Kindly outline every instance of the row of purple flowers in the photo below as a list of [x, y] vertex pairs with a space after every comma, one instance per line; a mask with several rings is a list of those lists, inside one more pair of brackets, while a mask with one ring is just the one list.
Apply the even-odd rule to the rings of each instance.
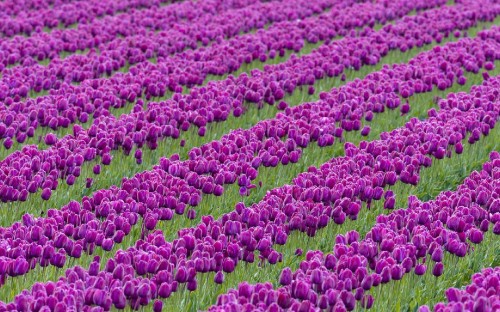
[[98, 1], [94, 0], [78, 1], [50, 1], [42, 0], [40, 1], [3, 1], [0, 6], [0, 34], [4, 37], [12, 37], [18, 35], [29, 35], [42, 32], [46, 28], [52, 29], [61, 25], [67, 27], [76, 23], [88, 23], [97, 18], [118, 13], [136, 9], [156, 7], [174, 1], [164, 0], [136, 0], [114, 1]]

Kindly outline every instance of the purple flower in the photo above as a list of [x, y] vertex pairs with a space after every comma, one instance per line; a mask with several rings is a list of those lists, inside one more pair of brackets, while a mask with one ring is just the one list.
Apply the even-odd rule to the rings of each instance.
[[460, 290], [455, 288], [450, 288], [445, 291], [446, 298], [447, 297], [448, 302], [460, 302], [461, 298]]
[[228, 273], [232, 273], [233, 272], [235, 268], [235, 264], [233, 260], [230, 258], [225, 258], [223, 261], [222, 267], [224, 272]]
[[48, 133], [45, 137], [44, 140], [45, 144], [50, 146], [55, 144], [57, 141], [57, 137], [56, 135], [52, 133]]
[[91, 178], [86, 178], [86, 188], [88, 188], [92, 187], [93, 183], [93, 179]]
[[393, 265], [391, 269], [391, 278], [396, 281], [401, 279], [403, 277], [405, 270], [399, 265]]
[[433, 269], [432, 274], [437, 277], [441, 276], [443, 274], [444, 266], [442, 263], [443, 262], [440, 262], [436, 263]]
[[41, 198], [44, 200], [49, 200], [51, 196], [51, 190], [50, 188], [47, 188], [43, 189], [43, 190], [41, 194]]
[[372, 305], [373, 307], [374, 300], [373, 296], [369, 294], [368, 295], [364, 295], [361, 299], [361, 306], [365, 309], [371, 309]]
[[155, 300], [153, 306], [153, 311], [156, 312], [161, 312], [163, 308], [163, 302], [159, 300]]
[[279, 281], [281, 285], [286, 286], [291, 284], [292, 280], [292, 272], [290, 268], [288, 267], [284, 269], [283, 269], [280, 276], [280, 280]]
[[361, 135], [364, 136], [368, 136], [371, 130], [370, 126], [367, 125], [366, 127], [365, 125], [361, 131]]
[[196, 217], [196, 211], [193, 209], [189, 209], [187, 213], [187, 218], [191, 220], [195, 219]]
[[105, 251], [109, 251], [113, 248], [114, 242], [112, 239], [104, 239], [104, 241], [102, 243], [102, 247]]
[[214, 278], [214, 282], [217, 284], [222, 284], [224, 281], [224, 273], [222, 271], [219, 271], [215, 274]]
[[111, 291], [111, 299], [114, 306], [118, 309], [124, 309], [126, 306], [127, 300], [122, 290], [118, 288], [116, 288]]
[[355, 305], [356, 301], [354, 296], [351, 291], [342, 290], [340, 294], [340, 299], [341, 297], [343, 304], [344, 302], [345, 307], [348, 311], [352, 311], [355, 307]]
[[159, 288], [158, 291], [158, 295], [162, 298], [166, 299], [166, 298], [170, 297], [172, 290], [171, 286], [167, 283], [162, 283]]
[[482, 232], [480, 230], [473, 228], [469, 231], [469, 238], [472, 243], [477, 244], [481, 243], [482, 242], [484, 237]]
[[188, 281], [187, 285], [187, 289], [190, 291], [195, 291], [197, 288], [197, 282], [195, 278], [194, 280], [190, 281]]
[[433, 252], [431, 258], [433, 261], [437, 262], [441, 262], [443, 259], [443, 250], [440, 248], [436, 248]]
[[309, 292], [310, 286], [309, 284], [303, 281], [298, 281], [297, 286], [296, 284], [294, 296], [299, 299], [302, 300], [307, 300], [309, 296]]
[[186, 283], [188, 279], [188, 277], [186, 269], [184, 266], [180, 266], [182, 267], [179, 267], [175, 275], [175, 280], [180, 283]]

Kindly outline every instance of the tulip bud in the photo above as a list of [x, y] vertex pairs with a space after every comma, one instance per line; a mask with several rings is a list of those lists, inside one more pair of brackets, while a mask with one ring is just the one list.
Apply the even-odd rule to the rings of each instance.
[[49, 200], [51, 196], [51, 189], [49, 188], [44, 188], [41, 194], [41, 198], [44, 200]]
[[48, 133], [45, 137], [44, 140], [45, 144], [51, 146], [49, 145], [54, 145], [57, 141], [57, 137], [56, 135], [52, 133]]
[[391, 271], [388, 266], [385, 266], [382, 270], [381, 275], [380, 273], [381, 278], [381, 282], [384, 284], [389, 282], [391, 279]]
[[159, 300], [155, 300], [153, 306], [153, 311], [156, 312], [161, 312], [163, 307], [163, 302]]
[[288, 267], [284, 269], [283, 270], [280, 276], [280, 280], [279, 281], [281, 285], [286, 286], [291, 284], [292, 280], [292, 272], [290, 268]]
[[223, 271], [227, 273], [231, 273], [233, 272], [235, 268], [235, 264], [233, 260], [230, 258], [225, 258], [223, 262], [222, 267]]
[[158, 295], [162, 298], [166, 299], [166, 298], [170, 297], [172, 290], [171, 286], [167, 283], [162, 283], [158, 291]]
[[403, 277], [404, 273], [404, 272], [403, 268], [399, 265], [393, 265], [391, 269], [391, 278], [394, 280], [399, 280]]
[[436, 262], [441, 262], [443, 259], [443, 250], [440, 248], [436, 248], [432, 254], [431, 259]]
[[373, 296], [369, 294], [368, 295], [364, 295], [361, 299], [361, 306], [365, 309], [369, 309], [373, 306], [374, 300]]
[[222, 284], [224, 281], [224, 273], [221, 271], [219, 271], [215, 274], [214, 281], [217, 284]]
[[114, 242], [113, 240], [108, 238], [109, 239], [104, 239], [102, 243], [102, 247], [104, 249], [102, 250], [109, 251], [113, 248]]
[[444, 266], [442, 263], [443, 262], [440, 262], [436, 263], [433, 269], [432, 274], [437, 277], [441, 276], [443, 274]]
[[308, 297], [310, 287], [307, 283], [303, 281], [299, 281], [296, 286], [294, 296], [299, 299], [302, 300], [307, 300], [309, 296]]
[[472, 243], [477, 244], [481, 243], [482, 242], [484, 237], [482, 232], [479, 230], [474, 228], [469, 231], [469, 239]]
[[111, 291], [111, 298], [112, 302], [117, 309], [123, 309], [126, 307], [127, 301], [127, 300], [122, 290], [118, 288], [116, 288]]
[[143, 298], [148, 297], [148, 296], [150, 292], [150, 286], [146, 283], [142, 283], [144, 284], [140, 285], [137, 291], [137, 294], [138, 296]]
[[361, 131], [361, 135], [364, 136], [368, 136], [371, 130], [370, 126], [367, 125], [366, 127], [365, 125]]
[[196, 211], [193, 209], [189, 209], [187, 213], [187, 218], [191, 220], [195, 219], [196, 217]]
[[155, 229], [157, 224], [157, 218], [156, 218], [152, 215], [148, 215], [145, 219], [144, 224], [146, 228], [146, 229], [150, 231]]
[[342, 290], [340, 294], [340, 297], [345, 306], [345, 307], [348, 311], [352, 311], [354, 309], [356, 301], [354, 296], [351, 291]]

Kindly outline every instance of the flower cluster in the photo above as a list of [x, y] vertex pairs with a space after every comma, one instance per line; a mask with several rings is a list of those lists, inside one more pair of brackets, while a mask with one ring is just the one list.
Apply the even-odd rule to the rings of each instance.
[[[439, 303], [434, 307], [434, 311], [438, 312], [462, 310], [463, 311], [496, 311], [500, 309], [500, 283], [500, 267], [496, 267], [494, 268], [486, 268], [472, 276], [472, 283], [464, 288], [466, 289], [448, 288], [445, 293], [448, 303]], [[427, 306], [423, 306], [418, 310], [421, 312], [431, 311]]]
[[[82, 250], [91, 253], [97, 245], [110, 250], [114, 242], [120, 242], [140, 217], [150, 221], [146, 222], [146, 230], [153, 230], [157, 220], [169, 220], [174, 213], [183, 214], [187, 205], [194, 207], [199, 204], [202, 194], [222, 195], [226, 184], [238, 183], [242, 189], [252, 189], [260, 166], [271, 167], [297, 162], [301, 155], [301, 149], [314, 142], [321, 146], [331, 145], [335, 138], [341, 139], [344, 131], [360, 130], [353, 124], [371, 116], [378, 99], [385, 99], [385, 104], [380, 107], [393, 109], [398, 96], [396, 90], [387, 89], [400, 79], [409, 85], [411, 80], [403, 79], [415, 65], [431, 77], [443, 76], [443, 67], [453, 68], [453, 62], [445, 66], [440, 60], [459, 51], [465, 60], [474, 58], [466, 52], [483, 40], [467, 40], [422, 54], [415, 58], [410, 65], [402, 65], [373, 74], [361, 81], [356, 81], [322, 96], [323, 100], [288, 109], [274, 119], [261, 121], [249, 130], [235, 130], [221, 139], [191, 150], [187, 161], [181, 161], [177, 157], [163, 158], [154, 170], [138, 174], [129, 180], [124, 180], [121, 188], [97, 191], [92, 198], [85, 198], [82, 203], [72, 202], [58, 210], [50, 210], [47, 217], [36, 221], [30, 216], [26, 215], [22, 224], [5, 229], [4, 238], [24, 236], [36, 226], [36, 233], [50, 233], [41, 241], [38, 234], [34, 234], [35, 239], [27, 239], [22, 244], [15, 242], [17, 249], [11, 251], [9, 263], [21, 255], [33, 263], [48, 264], [47, 260], [40, 262], [40, 255], [31, 251], [33, 243], [42, 249], [58, 240], [56, 248], [64, 249], [61, 254], [80, 257]], [[393, 185], [398, 179], [405, 183], [417, 184], [420, 166], [430, 166], [431, 160], [426, 154], [439, 158], [450, 154], [449, 144], [454, 145], [458, 153], [462, 148], [461, 141], [467, 132], [473, 132], [471, 144], [495, 124], [495, 112], [490, 113], [479, 123], [475, 122], [466, 127], [456, 125], [453, 132], [445, 132], [435, 125], [420, 130], [426, 132], [424, 145], [410, 146], [423, 143], [414, 132], [414, 128], [423, 127], [413, 120], [401, 135], [408, 137], [404, 142], [396, 141], [387, 145], [391, 154], [377, 162], [371, 173], [369, 167], [358, 165], [357, 170], [350, 173], [350, 178], [339, 184], [336, 177], [324, 177], [327, 188], [309, 187], [310, 182], [318, 180], [304, 175], [298, 177], [293, 192], [298, 199], [312, 199], [318, 202], [332, 203], [347, 196], [340, 206], [346, 210], [335, 217], [336, 222], [342, 223], [346, 216], [355, 219], [363, 202], [381, 199], [384, 185]], [[360, 194], [357, 190], [362, 177], [373, 174], [378, 183]], [[469, 109], [462, 100], [451, 95], [448, 100], [441, 103], [442, 109], [450, 109], [459, 103], [462, 110]], [[353, 168], [344, 166], [350, 162], [349, 158], [331, 166], [339, 178]], [[374, 154], [369, 159], [379, 155], [383, 150], [373, 143], [362, 145], [362, 149]], [[57, 183], [57, 179], [51, 179], [51, 185], [44, 181], [42, 198], [47, 199], [51, 196], [52, 185]], [[74, 166], [85, 159], [69, 157], [63, 161], [61, 155], [59, 164]], [[394, 152], [404, 150], [407, 146], [416, 160], [410, 161]], [[352, 157], [359, 152], [349, 143], [346, 147], [346, 154]], [[386, 193], [386, 208], [394, 208], [394, 198]], [[39, 168], [45, 165], [33, 154], [32, 166]], [[300, 228], [300, 219], [291, 218], [292, 227]], [[86, 240], [87, 231], [92, 232], [97, 239]], [[36, 191], [35, 182], [28, 185], [28, 192]], [[20, 274], [5, 270], [4, 275], [16, 276]], [[378, 88], [387, 92], [372, 92], [377, 82]], [[66, 181], [70, 183], [76, 175], [70, 173]], [[95, 166], [94, 173], [100, 174], [100, 166]], [[384, 140], [392, 139], [392, 135], [383, 135]], [[312, 234], [318, 229], [314, 227], [307, 230]], [[440, 127], [446, 126], [446, 122], [442, 121]], [[15, 243], [5, 241], [5, 246]], [[76, 253], [73, 239], [77, 242]], [[5, 177], [6, 182], [15, 181]], [[27, 196], [25, 191], [18, 196]], [[363, 183], [374, 183], [368, 179]], [[432, 84], [425, 89], [432, 90]], [[350, 109], [345, 105], [351, 102]], [[327, 208], [321, 204], [320, 209]], [[42, 229], [49, 226], [51, 230]], [[359, 198], [353, 201], [352, 196]]]
[[106, 1], [99, 1], [93, 0], [77, 3], [66, 0], [55, 1], [39, 0], [33, 1], [3, 1], [0, 6], [0, 34], [6, 37], [12, 37], [16, 35], [29, 35], [42, 32], [46, 28], [52, 29], [60, 26], [67, 27], [76, 23], [87, 23], [93, 21], [94, 19], [108, 15], [112, 15], [130, 10], [144, 8], [157, 7], [171, 1], [165, 0], [146, 0]]
[[[183, 283], [191, 292], [197, 288], [197, 273], [217, 272], [214, 283], [222, 283], [225, 274], [230, 274], [240, 262], [264, 261], [273, 264], [282, 260], [282, 255], [272, 248], [275, 244], [285, 245], [291, 231], [301, 231], [311, 236], [332, 221], [341, 225], [347, 217], [356, 220], [363, 203], [383, 199], [387, 209], [395, 208], [389, 204], [393, 194], [383, 188], [399, 180], [404, 183], [418, 183], [418, 172], [421, 167], [431, 165], [433, 155], [437, 159], [450, 155], [466, 136], [472, 145], [494, 127], [500, 112], [498, 89], [500, 78], [487, 78], [482, 85], [473, 87], [470, 93], [451, 94], [440, 103], [441, 111], [430, 110], [428, 120], [413, 119], [403, 127], [382, 135], [380, 140], [361, 143], [359, 148], [347, 143], [344, 157], [335, 158], [317, 168], [312, 167], [295, 178], [292, 185], [286, 185], [270, 191], [260, 202], [247, 207], [241, 203], [217, 220], [210, 216], [203, 216], [200, 225], [180, 230], [176, 240], [167, 243], [161, 231], [154, 231], [155, 223], [168, 205], [168, 197], [162, 200], [148, 185], [155, 185], [153, 178], [141, 183], [134, 177], [125, 186], [133, 196], [127, 199], [127, 190], [115, 188], [96, 194], [80, 205], [74, 201], [61, 211], [51, 210], [49, 218], [24, 217], [23, 223], [4, 230], [5, 267], [19, 267], [22, 273], [43, 260], [45, 249], [64, 256], [65, 246], [57, 247], [54, 237], [58, 236], [63, 244], [80, 245], [85, 249], [94, 238], [93, 224], [105, 218], [105, 233], [96, 235], [103, 237], [102, 248], [116, 236], [117, 223], [127, 214], [130, 225], [142, 214], [147, 232], [132, 248], [120, 251], [102, 267], [97, 257], [88, 269], [77, 267], [67, 270], [66, 277], [56, 283], [38, 284], [30, 291], [25, 291], [4, 308], [25, 310], [48, 304], [79, 307], [96, 305], [106, 310], [113, 306], [138, 308], [158, 298], [167, 298]], [[454, 192], [445, 192], [429, 203], [411, 197], [408, 208], [377, 217], [377, 223], [362, 241], [356, 231], [337, 237], [333, 255], [310, 254], [297, 274], [291, 278], [285, 272], [281, 278], [290, 299], [277, 303], [280, 293], [260, 296], [265, 286], [259, 288], [259, 295], [253, 296], [253, 287], [243, 286], [241, 292], [245, 305], [251, 298], [258, 306], [263, 297], [282, 308], [294, 306], [293, 296], [300, 301], [295, 307], [325, 304], [351, 310], [357, 300], [368, 308], [374, 299], [364, 295], [363, 282], [366, 288], [392, 280], [397, 280], [414, 268], [417, 275], [426, 270], [423, 260], [428, 254], [432, 256], [434, 276], [443, 273], [442, 254], [445, 250], [460, 257], [465, 256], [471, 244], [481, 243], [484, 231], [491, 229], [496, 234], [500, 234], [500, 224], [496, 188], [499, 183], [500, 154], [493, 153], [481, 172], [473, 174]], [[49, 223], [60, 228], [71, 216], [75, 224], [66, 224], [63, 229], [37, 230], [46, 246], [30, 263], [18, 255], [24, 253], [22, 240], [14, 239]], [[172, 160], [164, 159], [156, 170], [167, 172], [182, 171]], [[239, 300], [220, 299], [220, 304], [238, 304]], [[83, 223], [81, 216], [95, 216], [95, 221]], [[6, 247], [15, 241], [18, 247]], [[167, 189], [156, 183], [157, 190]], [[324, 293], [319, 294], [328, 278]], [[376, 271], [368, 275], [368, 269]], [[57, 257], [52, 257], [55, 266]]]
[[[87, 24], [81, 24], [75, 29], [54, 30], [49, 33], [38, 33], [26, 38], [17, 37], [10, 41], [3, 42], [2, 62], [4, 66], [19, 64], [8, 70], [3, 68], [3, 72], [8, 73], [10, 79], [21, 84], [6, 94], [12, 96], [16, 95], [25, 96], [24, 88], [38, 92], [50, 88], [59, 88], [52, 79], [56, 79], [60, 82], [80, 82], [84, 79], [98, 77], [112, 72], [128, 64], [134, 64], [154, 56], [163, 56], [189, 49], [195, 49], [200, 45], [205, 46], [212, 42], [218, 42], [256, 28], [261, 28], [269, 23], [306, 18], [313, 14], [318, 14], [332, 5], [326, 1], [322, 0], [306, 2], [302, 1], [287, 3], [278, 2], [264, 3], [254, 0], [229, 1], [225, 0], [210, 0], [200, 4], [189, 1], [161, 7], [123, 13], [116, 16], [107, 16]], [[61, 61], [60, 57], [61, 52], [72, 53], [88, 49], [96, 49], [99, 54], [71, 55]], [[36, 75], [41, 75], [42, 83], [34, 84], [29, 78]], [[37, 61], [47, 60], [53, 60], [46, 66], [37, 65]], [[81, 67], [83, 71], [77, 71], [76, 67]], [[43, 72], [44, 68], [50, 72]], [[228, 25], [227, 20], [232, 20]], [[302, 6], [302, 10], [297, 9]]]
[[[59, 139], [51, 133], [45, 137], [45, 143], [52, 146], [44, 151], [32, 146], [26, 146], [20, 151], [14, 152], [0, 163], [2, 167], [0, 193], [2, 201], [25, 200], [29, 194], [42, 188], [42, 198], [48, 199], [62, 178], [71, 185], [79, 176], [83, 162], [94, 160], [99, 157], [105, 166], [113, 160], [111, 151], [120, 148], [127, 154], [131, 152], [134, 146], [156, 149], [159, 140], [166, 137], [177, 138], [193, 124], [199, 127], [198, 135], [204, 135], [208, 123], [226, 120], [229, 115], [242, 116], [245, 101], [263, 101], [264, 96], [271, 103], [297, 88], [324, 77], [328, 65], [334, 74], [340, 74], [352, 61], [366, 59], [367, 55], [349, 56], [351, 48], [363, 46], [379, 57], [393, 47], [413, 44], [415, 39], [402, 37], [402, 30], [411, 28], [417, 37], [432, 28], [429, 24], [443, 16], [449, 16], [451, 8], [444, 7], [413, 18], [405, 19], [395, 25], [388, 25], [381, 30], [386, 39], [382, 40], [379, 32], [370, 32], [370, 36], [348, 38], [322, 47], [310, 55], [299, 58], [293, 58], [283, 64], [268, 67], [262, 72], [257, 72], [251, 76], [243, 75], [193, 90], [187, 95], [178, 94], [166, 102], [150, 103], [145, 111], [138, 104], [131, 113], [122, 115], [119, 119], [109, 116], [98, 117], [87, 131], [77, 124], [73, 128], [73, 135]], [[258, 125], [259, 131], [243, 131], [245, 137], [236, 140], [237, 132], [225, 138], [238, 149], [248, 140], [246, 155], [257, 147], [250, 144], [253, 140], [266, 144], [266, 150], [275, 142], [274, 152], [267, 153], [261, 161], [251, 159], [248, 164], [256, 168], [262, 163], [276, 166], [279, 161], [285, 164], [301, 155], [294, 150], [308, 145], [310, 141], [317, 141], [322, 146], [333, 144], [334, 137], [342, 137], [343, 131], [360, 130], [361, 118], [371, 120], [373, 113], [382, 112], [386, 106], [391, 109], [400, 105], [399, 95], [406, 99], [415, 93], [430, 92], [435, 86], [445, 90], [455, 82], [465, 83], [464, 71], [478, 72], [482, 67], [493, 69], [492, 61], [498, 59], [496, 33], [500, 30], [495, 28], [490, 31], [483, 31], [480, 38], [461, 41], [466, 45], [481, 46], [481, 49], [470, 49], [457, 45], [450, 48], [458, 54], [465, 53], [464, 57], [440, 61], [439, 70], [426, 73], [422, 70], [410, 65], [407, 73], [394, 68], [384, 70], [382, 74], [374, 74], [367, 80], [354, 82], [340, 92], [336, 89], [329, 95], [323, 93], [321, 102], [312, 108], [307, 104], [297, 109], [286, 109], [286, 102], [280, 102], [277, 106], [285, 110], [285, 115], [276, 117], [286, 124], [296, 118], [296, 129], [288, 125], [271, 127], [277, 121], [265, 121]], [[470, 17], [483, 13], [486, 19], [497, 14], [480, 8], [482, 13], [472, 14], [468, 11], [454, 12], [465, 19], [455, 19], [455, 24], [471, 25]], [[31, 111], [37, 123], [37, 115], [43, 115], [44, 119], [57, 127], [59, 118], [46, 116], [44, 105], [29, 106], [39, 112]], [[313, 129], [306, 121], [300, 121], [304, 108], [309, 111], [322, 110], [310, 119], [318, 121]], [[212, 161], [218, 167], [217, 162], [233, 171], [234, 165], [225, 163], [231, 151], [222, 151], [215, 147], [216, 154], [225, 153], [222, 158], [218, 157]], [[0, 126], [1, 133], [14, 135], [14, 117], [24, 115], [7, 113], [12, 124], [9, 128]], [[63, 99], [57, 104], [65, 108], [63, 113], [76, 119], [76, 114], [71, 114], [70, 101]], [[295, 141], [295, 146], [284, 147], [280, 139], [286, 136]], [[171, 169], [170, 173], [183, 178], [186, 172]], [[438, 63], [422, 60], [422, 66], [435, 67]], [[138, 150], [135, 154], [138, 163], [142, 162], [142, 152]], [[328, 119], [340, 122], [340, 126], [327, 125]], [[27, 122], [22, 122], [23, 127], [18, 128], [33, 131]], [[199, 170], [198, 174], [214, 171], [213, 167]], [[362, 132], [366, 136], [370, 129], [365, 127]], [[81, 116], [87, 114], [78, 106]], [[444, 32], [448, 31], [447, 24], [443, 23]], [[195, 161], [205, 163], [212, 159]], [[439, 48], [431, 53], [441, 53]], [[380, 38], [384, 43], [375, 44]], [[409, 109], [405, 103], [401, 109]], [[75, 104], [80, 103], [75, 95]], [[442, 35], [435, 32], [437, 39]], [[8, 137], [3, 143], [11, 142]], [[69, 123], [70, 118], [62, 119]]]
[[[324, 254], [320, 251], [309, 251], [296, 273], [285, 267], [278, 282], [283, 286], [275, 290], [270, 284], [251, 285], [245, 282], [241, 283], [238, 288], [220, 296], [211, 311], [249, 311], [257, 309], [276, 311], [306, 311], [318, 309], [333, 309], [337, 311], [352, 311], [358, 303], [365, 309], [371, 308], [376, 298], [366, 292], [377, 285], [400, 281], [404, 275], [412, 271], [417, 275], [423, 275], [429, 266], [433, 275], [438, 277], [442, 275], [445, 267], [442, 261], [445, 251], [459, 257], [464, 257], [473, 250], [473, 246], [482, 243], [484, 233], [491, 229], [489, 224], [494, 223], [492, 231], [500, 236], [500, 215], [498, 195], [496, 189], [500, 184], [500, 154], [496, 151], [490, 155], [490, 161], [484, 164], [482, 172], [473, 172], [455, 192], [445, 191], [434, 200], [424, 203], [411, 196], [408, 208], [396, 210], [388, 215], [377, 216], [377, 223], [362, 240], [356, 231], [347, 232], [346, 235], [337, 235], [332, 254]], [[436, 304], [434, 311], [494, 311], [499, 308], [498, 293], [499, 277], [497, 268], [484, 270], [482, 274], [473, 275], [474, 285], [468, 286], [465, 291], [452, 288], [445, 291], [450, 304]], [[425, 306], [418, 311], [430, 311]]]

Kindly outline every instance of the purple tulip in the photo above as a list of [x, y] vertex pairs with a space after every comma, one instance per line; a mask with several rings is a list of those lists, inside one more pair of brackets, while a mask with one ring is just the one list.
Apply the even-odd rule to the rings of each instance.
[[217, 284], [222, 284], [224, 281], [224, 273], [220, 271], [219, 271], [215, 274], [214, 281]]
[[50, 188], [47, 188], [43, 189], [43, 190], [41, 194], [42, 199], [45, 200], [49, 200], [51, 196], [51, 190]]
[[436, 262], [441, 262], [443, 259], [443, 253], [442, 249], [438, 248], [437, 249], [436, 248], [432, 254], [431, 259]]
[[187, 213], [187, 218], [191, 220], [195, 219], [196, 217], [196, 211], [193, 209], [189, 209]]
[[54, 145], [57, 141], [57, 136], [55, 135], [56, 134], [50, 133], [46, 135], [44, 139], [45, 144], [51, 146], [49, 145]]
[[433, 269], [432, 274], [437, 277], [441, 276], [443, 274], [444, 266], [442, 263], [443, 262], [439, 262], [435, 264]]
[[117, 288], [116, 288], [111, 291], [111, 297], [113, 305], [118, 309], [124, 309], [126, 306], [126, 298], [122, 290]]
[[281, 285], [285, 286], [290, 284], [292, 281], [292, 272], [290, 268], [288, 267], [282, 270], [279, 281]]
[[228, 273], [232, 273], [233, 272], [235, 268], [235, 264], [233, 260], [230, 258], [225, 258], [223, 262], [223, 263], [222, 267], [224, 272]]
[[469, 238], [472, 243], [476, 244], [480, 244], [483, 240], [483, 232], [479, 231], [481, 230], [475, 229], [474, 228], [469, 231]]
[[370, 126], [364, 126], [362, 130], [361, 131], [361, 135], [364, 136], [368, 136], [371, 130]]
[[169, 298], [172, 291], [172, 289], [170, 285], [166, 283], [162, 283], [159, 288], [158, 293], [159, 296], [164, 299]]
[[163, 302], [159, 300], [155, 300], [153, 306], [153, 311], [156, 312], [161, 312], [163, 308]]
[[197, 288], [197, 281], [195, 280], [191, 281], [190, 280], [187, 284], [187, 289], [190, 291], [195, 291]]
[[364, 295], [361, 300], [361, 306], [365, 309], [371, 309], [372, 305], [373, 307], [374, 299], [372, 295]]
[[302, 281], [299, 281], [296, 286], [294, 296], [299, 299], [304, 300], [308, 299], [309, 289], [310, 288], [308, 284]]

